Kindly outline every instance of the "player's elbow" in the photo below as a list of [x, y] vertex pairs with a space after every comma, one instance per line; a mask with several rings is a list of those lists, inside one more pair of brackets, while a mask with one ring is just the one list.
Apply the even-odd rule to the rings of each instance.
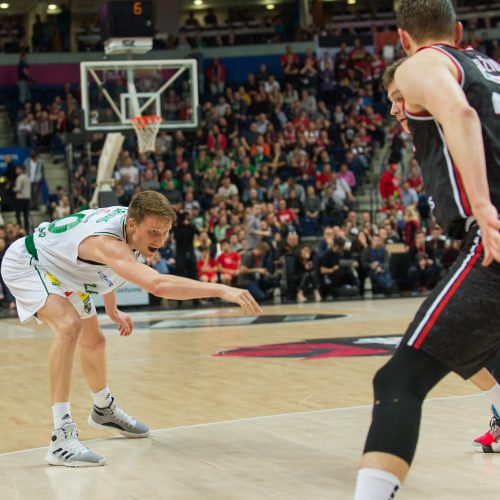
[[161, 275], [157, 276], [159, 277], [155, 277], [147, 288], [147, 291], [153, 295], [158, 297], [162, 297], [164, 293], [165, 289], [163, 281], [161, 277]]
[[473, 120], [480, 121], [476, 110], [467, 103], [463, 103], [462, 105], [456, 108], [453, 114], [452, 120], [457, 121], [455, 120], [463, 121], [468, 123]]

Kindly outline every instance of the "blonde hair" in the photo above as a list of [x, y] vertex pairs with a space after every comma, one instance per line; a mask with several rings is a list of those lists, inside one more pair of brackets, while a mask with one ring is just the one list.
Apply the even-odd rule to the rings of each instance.
[[133, 219], [139, 225], [146, 217], [151, 216], [163, 217], [174, 223], [176, 219], [176, 214], [172, 206], [166, 197], [162, 194], [158, 192], [150, 190], [146, 190], [133, 197], [130, 203], [127, 214], [129, 218]]

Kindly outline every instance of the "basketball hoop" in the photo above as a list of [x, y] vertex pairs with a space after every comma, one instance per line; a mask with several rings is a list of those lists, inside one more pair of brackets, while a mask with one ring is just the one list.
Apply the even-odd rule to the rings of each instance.
[[131, 117], [130, 120], [133, 125], [138, 138], [138, 152], [155, 151], [155, 141], [162, 121], [162, 117], [157, 115], [145, 115], [143, 116], [139, 116]]

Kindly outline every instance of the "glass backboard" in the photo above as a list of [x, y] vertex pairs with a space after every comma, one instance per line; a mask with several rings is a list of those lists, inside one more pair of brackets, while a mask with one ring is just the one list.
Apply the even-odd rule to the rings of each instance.
[[183, 129], [196, 128], [198, 124], [198, 86], [197, 63], [193, 58], [184, 60], [116, 61], [84, 62], [80, 63], [82, 105], [85, 129], [91, 131], [115, 131], [133, 129], [130, 117], [142, 115], [158, 115], [162, 117], [161, 129]]

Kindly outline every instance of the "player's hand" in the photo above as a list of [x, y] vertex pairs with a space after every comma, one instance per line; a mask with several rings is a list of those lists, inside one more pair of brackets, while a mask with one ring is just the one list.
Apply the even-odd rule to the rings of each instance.
[[109, 315], [110, 319], [117, 324], [119, 332], [121, 336], [127, 336], [131, 334], [134, 328], [133, 320], [129, 315], [117, 310], [117, 311]]
[[229, 302], [235, 303], [239, 305], [242, 309], [243, 313], [253, 315], [257, 315], [262, 313], [262, 309], [257, 303], [248, 290], [226, 286], [224, 285], [222, 294], [221, 298]]
[[478, 209], [474, 210], [474, 215], [481, 230], [482, 241], [484, 248], [484, 255], [483, 266], [488, 266], [492, 261], [500, 262], [500, 221], [498, 217], [498, 212], [494, 205], [489, 204]]

